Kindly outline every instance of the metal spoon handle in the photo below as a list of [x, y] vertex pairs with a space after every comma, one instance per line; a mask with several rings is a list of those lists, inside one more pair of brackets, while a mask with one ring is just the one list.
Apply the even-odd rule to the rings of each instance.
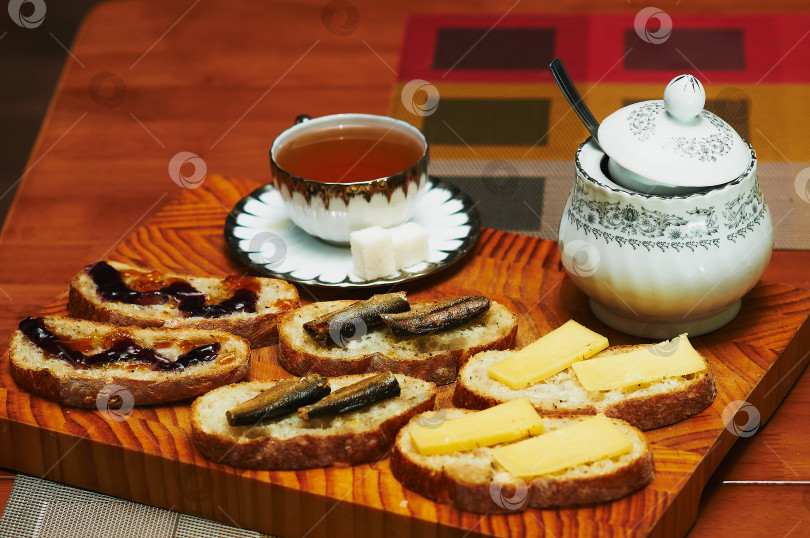
[[556, 58], [549, 63], [549, 68], [554, 78], [570, 105], [588, 130], [593, 138], [598, 144], [598, 133], [599, 123], [589, 109], [575, 87], [560, 58]]

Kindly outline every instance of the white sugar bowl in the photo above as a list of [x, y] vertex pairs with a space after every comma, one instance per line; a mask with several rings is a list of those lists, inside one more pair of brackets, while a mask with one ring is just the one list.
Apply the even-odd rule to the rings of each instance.
[[576, 179], [565, 205], [559, 229], [559, 245], [563, 266], [577, 287], [589, 296], [592, 311], [604, 323], [625, 333], [655, 339], [669, 338], [688, 331], [691, 336], [710, 332], [730, 322], [740, 310], [742, 297], [756, 284], [771, 258], [773, 230], [770, 214], [757, 180], [755, 151], [725, 121], [703, 109], [705, 94], [701, 83], [691, 75], [682, 75], [669, 82], [663, 100], [640, 102], [620, 109], [604, 120], [599, 129], [599, 146], [591, 138], [580, 146], [576, 154]]

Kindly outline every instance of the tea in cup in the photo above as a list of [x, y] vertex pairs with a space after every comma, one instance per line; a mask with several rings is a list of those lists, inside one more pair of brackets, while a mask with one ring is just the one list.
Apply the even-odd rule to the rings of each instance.
[[348, 243], [351, 232], [372, 226], [393, 227], [408, 221], [416, 210], [423, 191], [427, 185], [429, 154], [427, 141], [419, 130], [407, 123], [390, 117], [362, 114], [338, 114], [312, 119], [304, 116], [299, 123], [279, 135], [270, 149], [272, 180], [281, 195], [292, 221], [308, 233], [330, 242]]

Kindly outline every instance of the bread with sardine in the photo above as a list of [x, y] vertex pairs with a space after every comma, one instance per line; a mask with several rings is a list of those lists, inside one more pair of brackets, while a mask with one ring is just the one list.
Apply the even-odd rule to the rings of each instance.
[[653, 455], [647, 438], [641, 431], [620, 420], [603, 416], [540, 417], [524, 398], [482, 411], [446, 409], [415, 416], [399, 433], [390, 459], [390, 467], [394, 476], [406, 488], [434, 501], [451, 505], [461, 510], [490, 514], [512, 513], [530, 508], [541, 509], [600, 503], [618, 499], [642, 488], [653, 481], [655, 471]]
[[242, 379], [250, 369], [250, 347], [246, 340], [226, 332], [197, 329], [178, 329], [121, 327], [111, 324], [53, 316], [24, 319], [10, 338], [9, 359], [11, 375], [24, 390], [68, 406], [87, 408], [112, 409], [169, 402], [192, 398], [218, 387]]
[[72, 279], [69, 292], [68, 309], [71, 316], [126, 326], [209, 329], [226, 331], [247, 339], [253, 348], [274, 345], [277, 341], [277, 322], [280, 315], [300, 305], [298, 293], [294, 286], [282, 280], [249, 276], [203, 277], [170, 273], [136, 267], [116, 262], [100, 261], [87, 266]]
[[459, 369], [470, 356], [481, 351], [507, 349], [514, 344], [518, 321], [518, 315], [502, 303], [480, 296], [453, 297], [436, 301], [410, 302], [404, 292], [374, 295], [366, 301], [333, 301], [313, 303], [285, 314], [279, 322], [278, 363], [294, 375], [304, 375], [311, 372], [330, 376], [379, 371], [391, 371], [417, 377], [442, 385], [454, 382]]
[[610, 417], [619, 418], [643, 430], [648, 430], [676, 423], [700, 412], [710, 406], [717, 392], [710, 363], [693, 347], [686, 334], [667, 341], [651, 344], [608, 347], [608, 339], [570, 320], [559, 328], [519, 351], [495, 351], [479, 353], [470, 359], [460, 372], [452, 400], [456, 406], [474, 409], [483, 409], [518, 398], [527, 398], [542, 415], [577, 415], [603, 413]]
[[273, 470], [290, 470], [330, 466], [336, 464], [353, 465], [380, 460], [388, 455], [400, 428], [415, 415], [434, 408], [436, 389], [434, 384], [407, 375], [384, 373], [331, 377], [313, 374], [296, 379], [240, 383], [219, 388], [198, 398], [192, 405], [192, 428], [194, 441], [201, 453], [210, 460], [242, 468]]

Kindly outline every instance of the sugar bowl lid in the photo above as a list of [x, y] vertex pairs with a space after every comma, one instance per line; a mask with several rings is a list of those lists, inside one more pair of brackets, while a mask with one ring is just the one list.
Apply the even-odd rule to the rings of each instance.
[[705, 91], [701, 83], [692, 75], [684, 74], [674, 78], [665, 89], [663, 99], [635, 103], [620, 109], [609, 116], [601, 124], [598, 132], [599, 144], [618, 169], [653, 185], [664, 185], [680, 187], [710, 187], [729, 182], [744, 173], [751, 161], [751, 152], [748, 145], [724, 120], [704, 109]]

